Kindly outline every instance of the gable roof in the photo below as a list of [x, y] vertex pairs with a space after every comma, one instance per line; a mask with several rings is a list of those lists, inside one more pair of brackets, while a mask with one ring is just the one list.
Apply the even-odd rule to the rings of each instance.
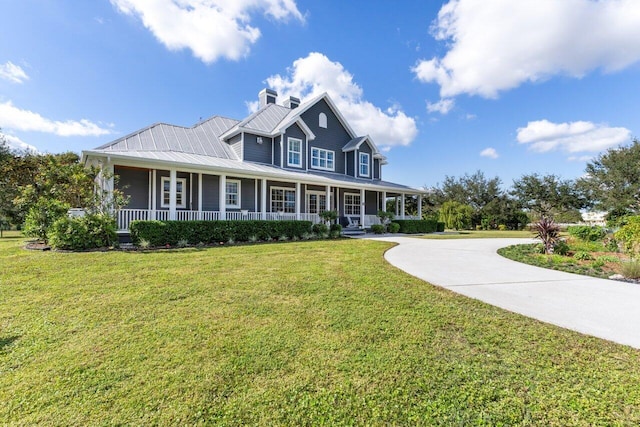
[[114, 152], [133, 151], [148, 152], [178, 152], [210, 156], [225, 159], [237, 159], [237, 155], [228, 144], [222, 141], [219, 136], [239, 122], [236, 120], [215, 116], [188, 128], [161, 123], [155, 124], [111, 142], [96, 148], [95, 151]]

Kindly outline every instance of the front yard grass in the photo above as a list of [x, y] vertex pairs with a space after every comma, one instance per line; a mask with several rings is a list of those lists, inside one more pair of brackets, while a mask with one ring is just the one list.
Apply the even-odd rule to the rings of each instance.
[[66, 253], [25, 251], [21, 238], [0, 239], [0, 418], [3, 424], [28, 425], [192, 425], [197, 424], [246, 425], [639, 425], [640, 413], [640, 351], [545, 324], [455, 294], [409, 276], [386, 263], [382, 253], [392, 245], [379, 241], [345, 240], [143, 252]]

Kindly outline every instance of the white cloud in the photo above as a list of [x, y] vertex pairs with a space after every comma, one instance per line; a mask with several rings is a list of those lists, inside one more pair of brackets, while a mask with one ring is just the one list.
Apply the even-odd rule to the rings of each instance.
[[8, 145], [12, 150], [27, 151], [37, 152], [38, 151], [36, 147], [25, 142], [13, 135], [3, 135]]
[[606, 72], [620, 70], [640, 60], [640, 8], [637, 0], [573, 0], [551, 1], [529, 0], [451, 0], [441, 8], [431, 28], [432, 36], [447, 43], [448, 52], [442, 57], [421, 60], [411, 69], [422, 82], [439, 84], [441, 97], [453, 97], [461, 94], [478, 95], [488, 98], [495, 98], [499, 92], [514, 88], [526, 82], [535, 82], [557, 75], [580, 77], [595, 69], [601, 68]]
[[432, 102], [427, 101], [427, 110], [429, 113], [438, 112], [442, 114], [446, 114], [453, 108], [455, 103], [454, 99], [448, 98], [444, 98], [435, 103], [430, 103]]
[[19, 66], [14, 64], [10, 61], [4, 64], [0, 64], [0, 78], [7, 80], [13, 83], [17, 83], [19, 84], [23, 83], [27, 80], [29, 80], [29, 77], [23, 69]]
[[295, 60], [292, 67], [288, 69], [288, 76], [274, 75], [266, 79], [267, 85], [277, 91], [280, 97], [296, 96], [303, 100], [319, 95], [323, 92], [327, 92], [356, 133], [363, 135], [369, 134], [375, 142], [383, 149], [387, 149], [392, 146], [402, 146], [410, 144], [417, 135], [417, 127], [414, 119], [406, 115], [396, 103], [384, 110], [363, 99], [363, 92], [360, 86], [353, 81], [353, 76], [338, 62], [333, 62], [321, 53], [313, 52], [306, 57]]
[[111, 134], [110, 130], [103, 128], [96, 124], [88, 120], [84, 119], [77, 121], [74, 120], [60, 121], [53, 120], [43, 117], [39, 114], [28, 110], [24, 110], [14, 106], [10, 100], [6, 102], [0, 102], [0, 128], [22, 131], [35, 131], [54, 134], [60, 136], [97, 136]]
[[571, 153], [589, 152], [596, 153], [628, 141], [631, 135], [630, 130], [622, 127], [610, 127], [606, 125], [583, 121], [579, 121], [567, 123], [554, 123], [547, 120], [531, 121], [526, 126], [517, 130], [517, 141], [522, 144], [528, 144], [533, 151], [540, 152], [546, 152], [559, 150]]
[[487, 157], [493, 159], [497, 159], [499, 156], [498, 152], [493, 148], [491, 147], [487, 147], [489, 148], [486, 148], [480, 152], [480, 156], [485, 157]]
[[191, 49], [194, 56], [206, 63], [211, 63], [222, 57], [237, 60], [249, 53], [250, 46], [258, 40], [261, 34], [259, 29], [250, 24], [253, 13], [258, 13], [277, 21], [284, 21], [292, 17], [302, 22], [305, 18], [298, 9], [294, 0], [111, 0], [112, 4], [122, 13], [138, 17], [146, 28], [150, 30], [159, 41], [171, 50]]

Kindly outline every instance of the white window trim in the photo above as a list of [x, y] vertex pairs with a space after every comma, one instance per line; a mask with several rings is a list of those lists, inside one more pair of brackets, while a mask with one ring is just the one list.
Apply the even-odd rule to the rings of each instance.
[[[176, 208], [180, 208], [182, 209], [186, 208], [186, 178], [176, 178]], [[165, 205], [164, 200], [164, 183], [167, 182], [171, 183], [171, 178], [164, 175], [161, 179], [161, 208], [170, 208], [170, 203]], [[178, 182], [182, 182], [182, 203], [177, 205], [178, 195], [177, 186]]]
[[[302, 139], [290, 137], [288, 137], [287, 140], [287, 166], [301, 168], [302, 166]], [[300, 150], [297, 152], [298, 153], [299, 157], [299, 163], [291, 163], [290, 160], [289, 154], [290, 152], [297, 153], [291, 150], [291, 142], [293, 141], [298, 141], [300, 145]]]
[[[331, 171], [335, 171], [335, 151], [331, 150], [324, 149], [316, 147], [312, 147], [311, 150], [311, 160], [310, 164], [312, 169]], [[333, 157], [332, 162], [333, 167], [329, 168], [329, 167], [314, 166], [313, 164], [314, 154], [314, 150], [317, 150], [318, 154], [318, 160], [320, 160], [319, 156], [320, 152], [324, 152], [328, 154], [331, 153]]]
[[[358, 160], [358, 172], [359, 176], [369, 177], [370, 175], [370, 157], [369, 153], [359, 153]], [[367, 169], [367, 173], [366, 174], [362, 173], [362, 166], [365, 165], [366, 164]], [[366, 163], [362, 161], [364, 156], [366, 156]]]
[[[273, 205], [273, 190], [277, 190], [290, 191], [294, 193], [294, 212], [290, 212], [290, 213], [294, 213], [295, 211], [295, 207], [297, 203], [298, 194], [297, 193], [295, 187], [286, 187], [273, 186], [269, 187], [269, 208], [272, 213], [272, 209]], [[284, 199], [284, 192], [283, 194], [283, 211], [281, 212], [284, 212], [284, 206], [286, 199]], [[281, 211], [276, 211], [279, 212]]]
[[[237, 179], [228, 179], [227, 177], [226, 181], [225, 190], [225, 205], [227, 209], [240, 209], [241, 207], [241, 180]], [[238, 203], [234, 205], [227, 204], [226, 201], [226, 185], [230, 184], [231, 183], [236, 183], [238, 188], [237, 197]]]
[[[310, 196], [313, 195], [320, 197], [324, 197], [325, 199], [325, 209], [327, 205], [326, 196], [326, 192], [322, 191], [314, 190], [307, 190], [306, 192], [305, 190], [306, 200], [306, 204], [305, 208], [307, 213], [312, 213], [310, 209]], [[320, 203], [318, 198], [318, 208], [319, 212], [317, 212], [318, 214], [322, 211], [319, 208]]]
[[357, 199], [361, 199], [361, 197], [360, 193], [343, 192], [343, 205], [344, 215], [347, 216], [355, 216], [360, 215], [360, 214], [362, 210], [362, 200], [357, 204], [351, 204], [348, 206], [358, 206], [358, 208], [360, 212], [356, 213], [347, 213], [347, 207], [346, 200], [347, 196], [355, 196], [359, 198]]

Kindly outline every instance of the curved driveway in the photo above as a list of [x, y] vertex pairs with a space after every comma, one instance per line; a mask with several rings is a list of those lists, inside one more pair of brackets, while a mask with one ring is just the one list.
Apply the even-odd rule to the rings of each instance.
[[472, 239], [438, 240], [393, 236], [373, 239], [400, 243], [385, 253], [385, 258], [393, 265], [416, 277], [458, 293], [523, 315], [583, 333], [634, 347], [640, 349], [640, 286], [621, 282], [594, 278], [531, 266], [506, 259], [496, 253], [497, 249], [514, 244], [534, 242], [528, 239]]

